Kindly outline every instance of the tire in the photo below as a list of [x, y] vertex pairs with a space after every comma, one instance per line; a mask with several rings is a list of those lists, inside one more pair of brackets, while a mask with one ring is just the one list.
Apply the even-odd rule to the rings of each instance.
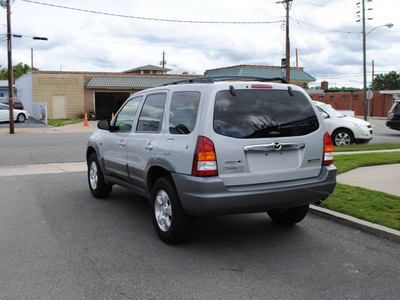
[[155, 182], [151, 195], [151, 215], [154, 227], [160, 239], [168, 244], [174, 244], [186, 241], [189, 237], [193, 228], [193, 217], [188, 215], [183, 209], [178, 196], [174, 185], [170, 177], [162, 177]]
[[337, 129], [332, 135], [332, 141], [335, 146], [349, 145], [354, 144], [355, 140], [354, 139], [353, 133], [350, 130], [346, 129]]
[[106, 184], [98, 159], [96, 154], [91, 154], [88, 161], [88, 181], [90, 190], [93, 196], [97, 198], [107, 198], [110, 194], [112, 190], [112, 185]]
[[290, 208], [280, 209], [276, 209], [270, 210], [267, 212], [270, 218], [275, 222], [279, 224], [289, 225], [293, 225], [303, 220], [307, 214], [308, 213], [309, 205], [307, 204], [308, 205], [304, 205], [296, 207]]
[[26, 118], [26, 116], [22, 113], [20, 113], [17, 117], [17, 122], [21, 123], [25, 122]]

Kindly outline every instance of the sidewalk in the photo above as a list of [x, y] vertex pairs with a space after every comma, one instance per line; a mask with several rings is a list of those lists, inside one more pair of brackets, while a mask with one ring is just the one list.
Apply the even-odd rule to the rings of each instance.
[[[97, 130], [97, 121], [89, 121], [88, 124], [90, 126], [84, 126], [84, 121], [74, 124], [66, 125], [57, 127], [53, 126], [42, 127], [36, 128], [22, 128], [14, 127], [14, 134], [29, 134], [40, 133], [44, 134], [61, 133], [88, 132], [93, 132]], [[9, 128], [0, 128], [0, 134], [9, 134]]]
[[400, 189], [399, 185], [400, 171], [400, 164], [393, 164], [389, 165], [384, 165], [358, 168], [339, 175], [337, 177], [337, 181], [338, 183], [356, 186], [372, 190], [379, 191], [394, 195], [400, 197]]

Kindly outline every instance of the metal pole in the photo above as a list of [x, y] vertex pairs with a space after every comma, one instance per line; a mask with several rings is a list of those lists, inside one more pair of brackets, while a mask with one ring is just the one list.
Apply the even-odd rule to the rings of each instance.
[[365, 0], [362, 0], [362, 24], [363, 44], [363, 93], [364, 97], [363, 101], [364, 115], [364, 120], [367, 120], [367, 85], [366, 80], [367, 82], [366, 75], [366, 41], [365, 22]]
[[9, 99], [9, 115], [10, 121], [10, 134], [14, 134], [14, 122], [13, 101], [13, 76], [12, 55], [12, 45], [11, 24], [11, 17], [10, 0], [7, 0], [7, 31], [8, 53], [8, 77]]
[[286, 79], [290, 84], [290, 48], [289, 29], [289, 12], [292, 0], [285, 0], [284, 2], [286, 10]]

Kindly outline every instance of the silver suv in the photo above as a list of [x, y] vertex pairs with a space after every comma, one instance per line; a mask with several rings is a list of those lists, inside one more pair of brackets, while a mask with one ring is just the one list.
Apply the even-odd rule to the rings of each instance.
[[198, 216], [220, 215], [242, 213], [267, 212], [273, 221], [283, 224], [294, 224], [301, 221], [307, 214], [309, 205], [325, 199], [333, 192], [336, 182], [336, 168], [332, 165], [333, 149], [331, 138], [318, 111], [306, 93], [300, 87], [282, 83], [255, 81], [218, 81], [214, 78], [203, 77], [146, 90], [133, 94], [119, 110], [112, 121], [102, 120], [98, 123], [99, 129], [89, 138], [87, 150], [88, 180], [90, 189], [95, 198], [109, 197], [114, 183], [126, 187], [141, 195], [149, 198], [151, 206], [151, 215], [157, 235], [165, 242], [170, 244], [185, 241], [192, 231], [194, 218]]

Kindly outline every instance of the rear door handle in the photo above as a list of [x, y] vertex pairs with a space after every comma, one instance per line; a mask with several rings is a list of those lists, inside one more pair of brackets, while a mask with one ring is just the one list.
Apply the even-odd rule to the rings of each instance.
[[145, 148], [148, 150], [153, 150], [153, 146], [151, 144], [147, 144], [147, 146]]
[[126, 144], [124, 140], [122, 140], [119, 142], [119, 146], [124, 147], [126, 146]]

